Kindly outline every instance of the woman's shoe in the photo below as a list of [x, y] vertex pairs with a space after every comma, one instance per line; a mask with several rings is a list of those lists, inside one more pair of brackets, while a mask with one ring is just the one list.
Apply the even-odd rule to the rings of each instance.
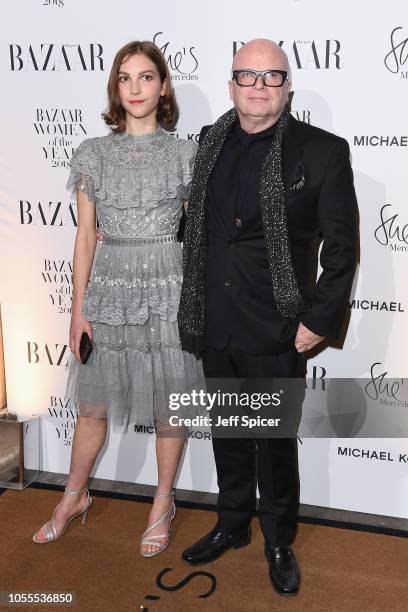
[[[148, 544], [154, 545], [158, 549], [150, 552], [141, 552], [142, 556], [147, 557], [152, 557], [164, 551], [168, 547], [170, 535], [171, 523], [176, 513], [176, 508], [174, 498], [174, 490], [170, 493], [162, 494], [156, 494], [155, 497], [168, 498], [172, 498], [171, 504], [165, 514], [161, 517], [143, 533], [141, 540], [141, 545]], [[167, 518], [170, 514], [170, 520], [167, 534], [155, 535], [148, 535], [151, 531]], [[167, 537], [167, 541], [163, 543], [159, 540]]]
[[[45, 543], [53, 541], [61, 537], [64, 533], [67, 527], [72, 520], [78, 516], [83, 515], [82, 524], [85, 524], [88, 512], [92, 504], [92, 499], [87, 488], [85, 487], [80, 490], [76, 491], [70, 491], [65, 488], [65, 493], [69, 495], [75, 494], [79, 494], [86, 490], [87, 492], [87, 500], [84, 509], [68, 518], [60, 534], [58, 534], [55, 525], [54, 520], [54, 516], [59, 503], [55, 508], [51, 519], [38, 531], [34, 534], [32, 539], [36, 543]], [[43, 529], [45, 529], [46, 537], [43, 539], [39, 539], [35, 536]]]

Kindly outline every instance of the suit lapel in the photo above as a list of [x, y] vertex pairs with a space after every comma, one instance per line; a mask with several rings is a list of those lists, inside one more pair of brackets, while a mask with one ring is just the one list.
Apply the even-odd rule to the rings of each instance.
[[298, 121], [292, 116], [290, 116], [288, 126], [287, 132], [284, 138], [282, 153], [283, 179], [286, 189], [288, 189], [293, 179], [297, 162], [302, 159], [302, 154], [303, 148], [299, 138]]

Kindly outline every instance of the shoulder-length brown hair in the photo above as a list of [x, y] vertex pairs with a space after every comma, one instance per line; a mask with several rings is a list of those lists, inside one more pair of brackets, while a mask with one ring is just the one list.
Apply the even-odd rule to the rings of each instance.
[[113, 62], [107, 86], [108, 96], [108, 106], [102, 116], [106, 124], [110, 126], [113, 132], [120, 133], [125, 131], [126, 112], [121, 105], [118, 90], [118, 75], [120, 67], [124, 60], [133, 55], [140, 53], [148, 57], [155, 65], [159, 73], [161, 83], [166, 82], [166, 94], [160, 98], [157, 110], [157, 119], [159, 123], [163, 128], [170, 129], [176, 124], [178, 117], [178, 108], [174, 92], [171, 82], [169, 70], [165, 59], [159, 48], [153, 43], [149, 41], [133, 41], [122, 47], [117, 53]]

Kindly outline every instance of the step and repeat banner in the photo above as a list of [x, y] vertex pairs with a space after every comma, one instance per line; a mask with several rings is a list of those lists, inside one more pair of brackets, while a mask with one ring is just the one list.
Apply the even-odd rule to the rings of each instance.
[[[109, 3], [102, 0], [17, 0], [1, 2], [0, 59], [2, 136], [0, 164], [1, 240], [1, 302], [9, 411], [21, 414], [41, 413], [41, 469], [68, 473], [72, 438], [76, 421], [75, 409], [64, 401], [72, 286], [72, 259], [77, 220], [76, 203], [65, 189], [69, 158], [83, 139], [107, 133], [100, 115], [107, 105], [106, 84], [115, 52], [130, 40], [147, 39], [156, 42], [167, 59], [180, 108], [180, 119], [174, 136], [197, 141], [201, 127], [212, 122], [231, 107], [227, 87], [233, 54], [245, 41], [262, 36], [277, 41], [289, 56], [293, 81], [292, 113], [296, 118], [345, 137], [349, 141], [360, 210], [361, 258], [350, 302], [348, 335], [342, 347], [329, 347], [308, 361], [308, 377], [323, 386], [330, 378], [369, 378], [375, 399], [391, 417], [395, 406], [403, 406], [400, 394], [408, 368], [408, 211], [407, 202], [408, 14], [405, 0], [391, 0], [385, 3], [315, 0], [208, 1], [201, 3], [158, 0], [153, 5], [124, 0]], [[408, 443], [405, 438], [304, 438], [299, 441], [301, 469], [301, 499], [305, 503], [408, 518]], [[121, 435], [111, 431], [93, 473], [99, 478], [155, 484], [156, 471], [153, 433], [137, 428]], [[187, 447], [178, 487], [204, 491], [217, 491], [211, 443], [208, 434], [197, 432]]]

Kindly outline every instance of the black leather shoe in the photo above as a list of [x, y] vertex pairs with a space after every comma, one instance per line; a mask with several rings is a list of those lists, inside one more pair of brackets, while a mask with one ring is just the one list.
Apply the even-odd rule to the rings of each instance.
[[182, 559], [190, 564], [195, 565], [207, 563], [215, 560], [231, 548], [237, 549], [245, 546], [250, 543], [251, 535], [250, 526], [239, 532], [228, 532], [220, 528], [216, 525], [213, 530], [182, 553]]
[[277, 593], [281, 595], [295, 595], [298, 593], [300, 581], [300, 570], [295, 555], [289, 546], [272, 546], [266, 543], [265, 548], [265, 555], [269, 563], [269, 573], [272, 584]]

